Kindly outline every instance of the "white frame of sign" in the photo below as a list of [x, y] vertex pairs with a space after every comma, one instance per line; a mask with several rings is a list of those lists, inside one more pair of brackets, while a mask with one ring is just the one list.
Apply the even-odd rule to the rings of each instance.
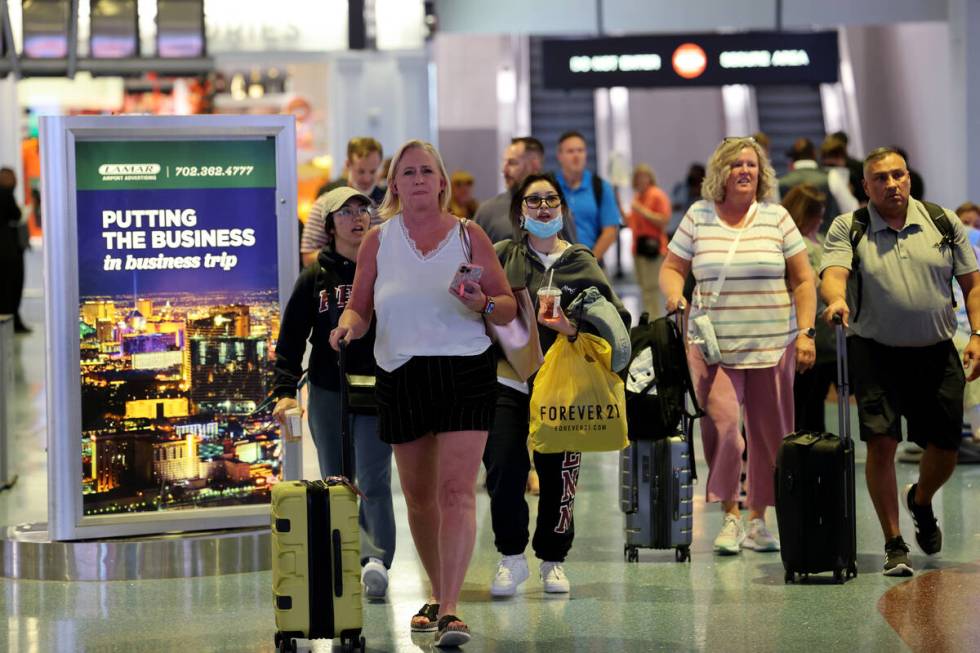
[[271, 137], [275, 138], [278, 284], [280, 310], [285, 306], [298, 273], [296, 194], [297, 190], [295, 122], [293, 116], [201, 116], [50, 116], [41, 118], [42, 197], [45, 206], [44, 263], [45, 276], [48, 484], [48, 530], [51, 540], [72, 540], [261, 526], [269, 524], [269, 504], [256, 504], [195, 509], [88, 516], [83, 515], [82, 468], [80, 352], [78, 326], [79, 286], [75, 159], [76, 141], [143, 140], [251, 140]]

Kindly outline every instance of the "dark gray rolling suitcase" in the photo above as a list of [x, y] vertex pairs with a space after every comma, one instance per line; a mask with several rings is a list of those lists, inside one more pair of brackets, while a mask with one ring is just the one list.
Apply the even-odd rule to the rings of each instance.
[[786, 436], [777, 455], [775, 475], [776, 509], [786, 583], [795, 582], [798, 574], [805, 581], [811, 573], [833, 572], [835, 581], [839, 583], [857, 575], [856, 555], [855, 484], [854, 446], [850, 430], [849, 387], [847, 369], [846, 338], [842, 326], [837, 324], [838, 412], [840, 435], [801, 430]]
[[693, 527], [693, 451], [690, 438], [691, 420], [685, 416], [681, 421], [682, 429], [679, 434], [658, 440], [635, 440], [621, 453], [620, 468], [621, 484], [620, 501], [625, 523], [624, 555], [629, 562], [638, 562], [638, 548], [665, 549], [674, 548], [677, 562], [689, 561]]

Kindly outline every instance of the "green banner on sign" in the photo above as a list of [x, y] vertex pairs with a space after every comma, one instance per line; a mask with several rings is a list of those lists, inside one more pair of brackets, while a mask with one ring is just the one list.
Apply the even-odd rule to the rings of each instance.
[[275, 144], [273, 137], [253, 140], [191, 140], [126, 142], [118, 141], [76, 141], [76, 170], [77, 190], [175, 189], [212, 188], [272, 188], [276, 187]]

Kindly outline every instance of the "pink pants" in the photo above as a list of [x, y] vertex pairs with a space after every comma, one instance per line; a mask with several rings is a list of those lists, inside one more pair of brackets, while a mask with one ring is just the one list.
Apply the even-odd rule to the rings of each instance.
[[[794, 407], [793, 386], [795, 367], [795, 341], [786, 350], [777, 365], [767, 368], [738, 369], [706, 365], [697, 346], [688, 346], [688, 360], [697, 398], [706, 414], [700, 421], [702, 439], [709, 470], [706, 492], [707, 502], [738, 501], [743, 452], [747, 441], [748, 449], [747, 506], [754, 508], [775, 505], [774, 472], [776, 455], [783, 438], [794, 429]], [[742, 438], [739, 427], [740, 409], [744, 411], [746, 439]]]

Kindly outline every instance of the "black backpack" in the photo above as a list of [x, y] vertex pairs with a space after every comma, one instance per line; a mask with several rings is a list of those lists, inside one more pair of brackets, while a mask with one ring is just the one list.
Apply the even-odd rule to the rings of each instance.
[[[630, 335], [632, 351], [630, 363], [624, 371], [624, 379], [627, 383], [626, 406], [629, 440], [656, 440], [677, 435], [682, 417], [694, 419], [703, 415], [694, 392], [688, 365], [683, 337], [675, 320], [670, 315], [650, 321], [648, 313], [643, 313], [637, 326], [632, 329]], [[641, 368], [637, 360], [646, 350], [650, 350], [653, 376], [651, 380], [646, 381], [639, 392], [629, 390], [630, 376], [648, 378], [650, 370]], [[690, 397], [694, 412], [688, 412], [685, 400], [686, 396]]]
[[597, 210], [597, 215], [601, 215], [601, 208], [604, 189], [603, 188], [603, 180], [598, 174], [593, 174], [592, 181], [592, 191]]
[[[852, 264], [851, 269], [856, 281], [856, 297], [854, 311], [851, 319], [856, 322], [860, 313], [862, 294], [862, 278], [860, 268], [860, 258], [857, 251], [858, 243], [866, 233], [870, 222], [870, 213], [866, 205], [853, 212], [852, 221], [849, 233], [849, 240], [852, 250]], [[952, 256], [954, 233], [953, 228], [943, 208], [935, 203], [923, 201], [930, 217], [942, 236], [939, 246], [948, 248]], [[955, 296], [953, 292], [951, 276], [950, 281], [950, 294], [954, 309], [956, 305]]]

